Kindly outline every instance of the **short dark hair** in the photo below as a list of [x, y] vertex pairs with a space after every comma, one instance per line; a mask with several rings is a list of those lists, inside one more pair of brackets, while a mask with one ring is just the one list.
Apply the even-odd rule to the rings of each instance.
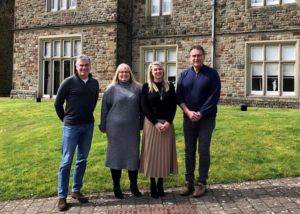
[[190, 54], [193, 49], [201, 50], [203, 55], [205, 56], [205, 52], [202, 46], [198, 45], [195, 45], [191, 47], [189, 52]]

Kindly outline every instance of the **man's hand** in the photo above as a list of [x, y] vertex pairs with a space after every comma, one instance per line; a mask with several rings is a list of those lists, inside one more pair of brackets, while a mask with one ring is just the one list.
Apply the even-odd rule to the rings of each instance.
[[202, 114], [199, 112], [190, 111], [186, 105], [187, 104], [183, 103], [180, 106], [181, 108], [188, 117], [192, 122], [196, 122], [198, 121], [202, 118]]
[[185, 112], [188, 117], [192, 122], [196, 122], [200, 120], [202, 116], [200, 112], [196, 112], [188, 110]]

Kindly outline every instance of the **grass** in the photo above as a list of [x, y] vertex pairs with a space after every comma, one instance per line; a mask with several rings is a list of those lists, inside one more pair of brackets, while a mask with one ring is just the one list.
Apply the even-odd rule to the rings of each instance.
[[[299, 109], [248, 108], [248, 112], [240, 111], [240, 107], [226, 106], [219, 106], [216, 127], [214, 131], [211, 146], [212, 161], [208, 180], [209, 184], [234, 182], [285, 177], [300, 176], [300, 164], [299, 160], [300, 146], [299, 131], [300, 123], [298, 119]], [[35, 100], [22, 100], [0, 99], [0, 200], [8, 200], [24, 198], [35, 198], [53, 196], [57, 196], [57, 175], [61, 157], [62, 124], [56, 115], [52, 100], [44, 100], [40, 103], [36, 103]], [[104, 167], [106, 144], [106, 135], [99, 132], [98, 127], [100, 119], [100, 109], [101, 103], [99, 102], [95, 111], [95, 127], [92, 146], [89, 157], [82, 192], [86, 193], [112, 191], [112, 183], [109, 169]], [[184, 141], [182, 127], [182, 112], [179, 107], [174, 121], [176, 134], [179, 174], [171, 176], [165, 179], [165, 187], [176, 187], [184, 185]], [[139, 173], [139, 188], [148, 190], [149, 180]], [[123, 190], [129, 190], [129, 182], [127, 173], [124, 169], [121, 183]], [[72, 181], [71, 176], [70, 185]]]

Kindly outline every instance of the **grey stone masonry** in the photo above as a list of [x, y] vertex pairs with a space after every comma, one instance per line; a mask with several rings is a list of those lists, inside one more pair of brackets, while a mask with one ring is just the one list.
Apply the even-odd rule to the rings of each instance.
[[[152, 213], [144, 210], [152, 210], [149, 208], [170, 207], [174, 208], [183, 206], [193, 206], [198, 214], [214, 214], [218, 213], [223, 214], [276, 214], [289, 213], [300, 214], [300, 177], [288, 178], [238, 183], [209, 185], [207, 194], [200, 198], [194, 198], [191, 196], [179, 196], [180, 188], [167, 189], [165, 197], [156, 199], [151, 198], [148, 191], [144, 191], [142, 197], [138, 198], [133, 197], [130, 193], [125, 192], [125, 198], [121, 200], [114, 198], [113, 193], [102, 193], [86, 194], [90, 202], [82, 204], [68, 196], [69, 209], [64, 213], [91, 214], [122, 213]], [[10, 201], [4, 201], [0, 202], [0, 214], [11, 214], [60, 213], [57, 208], [58, 197], [51, 198], [29, 199]], [[180, 212], [155, 211], [159, 214], [179, 213]]]
[[[220, 104], [225, 105], [238, 105], [246, 102], [251, 106], [263, 107], [294, 108], [299, 108], [300, 99], [299, 101], [300, 85], [299, 58], [296, 57], [294, 86], [295, 95], [283, 96], [279, 95], [266, 96], [265, 94], [258, 96], [254, 96], [250, 95], [250, 86], [251, 82], [249, 66], [249, 59], [245, 56], [250, 53], [246, 48], [246, 42], [273, 42], [276, 46], [282, 41], [288, 42], [293, 41], [297, 41], [295, 53], [299, 56], [300, 22], [300, 5], [298, 0], [293, 3], [283, 3], [281, 1], [276, 5], [270, 5], [251, 7], [251, 0], [244, 0], [240, 1], [230, 0], [217, 0], [215, 6], [215, 12], [214, 21], [215, 25], [214, 52], [214, 65], [211, 64], [212, 48], [212, 1], [190, 1], [172, 0], [171, 15], [151, 16], [149, 12], [150, 10], [150, 0], [137, 0], [135, 4], [134, 25], [133, 70], [138, 71], [141, 69], [140, 64], [142, 59], [141, 46], [151, 47], [172, 45], [177, 48], [177, 76], [184, 70], [191, 66], [188, 56], [190, 47], [196, 44], [202, 45], [206, 52], [205, 64], [215, 68], [219, 73], [221, 80], [221, 99]], [[140, 81], [143, 81], [144, 77], [140, 71], [137, 75]]]

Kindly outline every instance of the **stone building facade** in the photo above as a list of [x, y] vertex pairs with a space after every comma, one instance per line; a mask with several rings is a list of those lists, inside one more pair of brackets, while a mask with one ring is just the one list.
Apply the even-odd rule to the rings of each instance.
[[15, 15], [13, 80], [13, 89], [11, 92], [11, 98], [26, 98], [33, 99], [37, 97], [55, 98], [56, 93], [59, 86], [63, 79], [75, 73], [75, 61], [78, 55], [86, 54], [91, 58], [92, 66], [91, 74], [99, 81], [102, 94], [114, 74], [116, 67], [119, 63], [128, 61], [128, 29], [129, 20], [127, 13], [129, 6], [128, 0], [104, 0], [100, 1], [78, 0], [15, 0], [15, 6], [16, 10]]
[[[70, 46], [72, 52], [80, 47], [82, 53], [88, 54], [92, 59], [92, 73], [98, 79], [102, 94], [111, 79], [117, 65], [122, 62], [132, 63], [132, 69], [139, 81], [144, 84], [148, 64], [155, 59], [164, 63], [166, 77], [171, 81], [176, 82], [178, 76], [182, 71], [191, 66], [188, 57], [190, 47], [195, 44], [201, 44], [206, 51], [206, 64], [215, 68], [219, 73], [222, 84], [220, 104], [229, 105], [247, 104], [248, 106], [290, 108], [299, 108], [299, 59], [300, 15], [299, 0], [243, 0], [239, 1], [231, 0], [206, 1], [160, 0], [132, 0], [133, 6], [133, 14], [132, 31], [130, 31], [130, 0], [109, 0], [97, 1], [77, 0], [74, 8], [68, 8], [52, 10], [51, 1], [43, 0], [26, 1], [22, 0], [16, 0], [14, 54], [13, 87], [10, 97], [55, 97], [55, 89], [64, 77], [64, 62], [74, 70], [74, 66], [68, 62], [74, 60], [75, 55], [64, 57], [62, 51], [59, 59], [54, 56], [54, 46], [60, 46], [63, 51], [66, 40], [73, 42]], [[55, 76], [55, 72], [59, 73], [59, 81]], [[49, 79], [45, 78], [45, 73], [50, 75]], [[59, 72], [55, 70], [56, 66], [60, 68]], [[65, 0], [55, 0], [59, 3]], [[132, 42], [132, 52], [130, 47]]]
[[13, 58], [13, 34], [14, 12], [14, 1], [12, 0], [0, 0], [0, 54], [1, 58], [0, 59], [0, 68], [1, 66], [0, 75], [0, 96], [9, 96], [10, 92], [12, 88], [12, 80]]
[[[240, 0], [198, 1], [164, 0], [158, 1], [161, 7], [160, 15], [152, 15], [153, 0], [135, 0], [134, 29], [133, 70], [140, 70], [140, 80], [144, 80], [145, 70], [143, 66], [148, 64], [147, 57], [156, 59], [160, 58], [156, 52], [163, 48], [176, 50], [176, 78], [182, 71], [191, 66], [188, 57], [189, 48], [196, 43], [202, 45], [206, 51], [206, 64], [211, 66], [213, 54], [214, 67], [219, 73], [222, 84], [220, 104], [233, 105], [247, 104], [248, 106], [290, 108], [299, 108], [299, 65], [300, 9], [298, 0], [291, 1], [279, 0]], [[162, 15], [164, 2], [172, 2], [170, 14]], [[212, 30], [213, 22], [212, 18], [214, 10], [214, 51], [212, 55]], [[276, 83], [276, 88], [271, 87]], [[165, 59], [168, 66], [168, 59]]]

